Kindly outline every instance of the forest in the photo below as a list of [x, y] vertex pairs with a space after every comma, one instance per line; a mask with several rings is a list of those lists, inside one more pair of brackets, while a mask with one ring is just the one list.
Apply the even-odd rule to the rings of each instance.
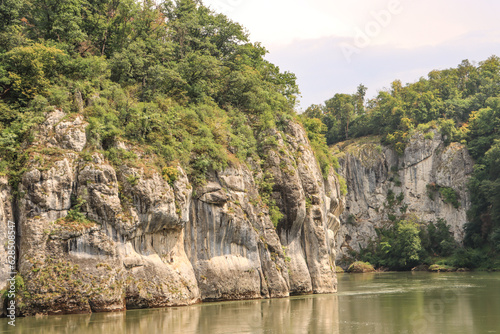
[[162, 156], [165, 161], [175, 161], [191, 167], [193, 177], [202, 176], [207, 169], [225, 167], [231, 155], [242, 160], [256, 154], [257, 133], [291, 118], [298, 90], [293, 73], [281, 73], [279, 68], [263, 59], [266, 51], [260, 44], [252, 44], [241, 26], [193, 1], [166, 2], [157, 6], [153, 2], [119, 1], [43, 1], [41, 6], [25, 1], [11, 0], [0, 3], [0, 58], [1, 134], [2, 171], [6, 170], [11, 163], [22, 163], [19, 147], [30, 135], [30, 128], [41, 120], [41, 114], [53, 105], [69, 113], [82, 112], [90, 124], [89, 135], [95, 146], [107, 151], [111, 155], [119, 157], [123, 152], [113, 152], [111, 148], [117, 138], [133, 141]]

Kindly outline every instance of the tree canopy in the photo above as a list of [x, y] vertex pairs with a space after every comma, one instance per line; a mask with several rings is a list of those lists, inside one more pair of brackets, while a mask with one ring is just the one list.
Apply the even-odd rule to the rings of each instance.
[[262, 132], [267, 128], [276, 126], [276, 121], [293, 118], [298, 89], [294, 74], [282, 71], [264, 58], [267, 50], [258, 43], [250, 43], [245, 29], [225, 16], [214, 12], [195, 0], [162, 1], [106, 0], [4, 0], [0, 5], [0, 172], [19, 170], [14, 165], [23, 163], [21, 144], [30, 140], [32, 126], [43, 119], [43, 112], [57, 107], [68, 113], [82, 113], [89, 123], [88, 136], [93, 149], [112, 152], [117, 141], [131, 141], [162, 157], [165, 164], [182, 164], [193, 178], [202, 180], [207, 170], [224, 168], [232, 155], [243, 161], [249, 157], [258, 157], [257, 143]]

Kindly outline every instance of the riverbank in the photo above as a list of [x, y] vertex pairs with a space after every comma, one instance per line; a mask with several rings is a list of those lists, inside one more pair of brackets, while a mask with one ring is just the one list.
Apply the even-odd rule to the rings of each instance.
[[[500, 259], [496, 258], [491, 259], [489, 266], [477, 266], [476, 268], [462, 267], [457, 267], [447, 264], [453, 261], [448, 258], [436, 259], [433, 264], [421, 264], [414, 267], [409, 270], [399, 270], [394, 272], [403, 272], [407, 271], [418, 272], [486, 272], [500, 272]], [[336, 267], [336, 273], [359, 273], [382, 272], [389, 272], [394, 270], [384, 267], [380, 267], [376, 268], [368, 262], [359, 261], [355, 261], [345, 270], [339, 266]]]

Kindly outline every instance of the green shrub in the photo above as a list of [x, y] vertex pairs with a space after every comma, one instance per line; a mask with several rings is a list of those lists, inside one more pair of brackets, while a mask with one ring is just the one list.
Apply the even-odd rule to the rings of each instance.
[[375, 270], [373, 266], [369, 263], [360, 261], [356, 261], [349, 266], [347, 270], [348, 273], [365, 273], [374, 272]]
[[112, 147], [104, 152], [105, 157], [115, 166], [119, 166], [127, 162], [135, 162], [137, 158], [136, 154], [120, 148], [116, 148]]
[[80, 156], [84, 161], [88, 162], [92, 161], [92, 153], [88, 151], [82, 151], [81, 153], [80, 151]]
[[276, 227], [278, 226], [278, 224], [284, 216], [276, 205], [274, 201], [273, 200], [269, 206], [269, 212], [270, 218], [275, 228]]
[[[73, 199], [73, 205], [71, 209], [67, 213], [66, 217], [59, 219], [54, 223], [62, 227], [61, 228], [73, 231], [77, 231], [81, 230], [95, 226], [95, 222], [88, 220], [86, 214], [81, 210], [81, 206], [87, 202], [80, 198], [76, 198], [78, 199]], [[53, 234], [57, 233], [60, 229], [56, 229], [52, 231], [52, 235]]]
[[312, 148], [323, 175], [325, 179], [327, 178], [331, 168], [335, 170], [339, 169], [339, 164], [337, 158], [332, 155], [329, 151], [329, 149], [326, 143], [325, 133], [327, 128], [320, 120], [316, 118], [312, 118], [302, 117], [301, 119], [307, 134]]
[[469, 268], [473, 269], [482, 266], [484, 262], [488, 261], [488, 256], [478, 249], [473, 249], [459, 248], [453, 255], [452, 259], [452, 263], [454, 267], [461, 268]]
[[382, 142], [384, 145], [388, 145], [392, 147], [397, 153], [399, 155], [403, 155], [407, 144], [408, 144], [410, 137], [410, 132], [400, 131], [399, 130], [392, 133], [388, 133], [387, 135], [383, 137]]
[[131, 186], [133, 186], [137, 185], [140, 178], [139, 176], [135, 175], [131, 175], [127, 177], [127, 180]]
[[393, 251], [393, 255], [398, 257], [397, 263], [400, 268], [409, 268], [416, 265], [420, 259], [419, 254], [421, 250], [421, 241], [419, 237], [419, 231], [416, 224], [408, 221], [403, 220], [397, 224], [395, 232], [395, 238], [392, 247]]
[[431, 131], [429, 132], [428, 132], [424, 134], [424, 138], [428, 140], [432, 140], [434, 137], [434, 133], [435, 132]]
[[389, 208], [393, 208], [396, 202], [395, 194], [393, 190], [391, 189], [389, 189], [386, 196], [387, 205]]
[[272, 197], [274, 184], [274, 179], [273, 175], [269, 172], [265, 172], [261, 178], [256, 180], [256, 182], [259, 188], [259, 193], [261, 197], [263, 204], [266, 205], [269, 211], [270, 218], [276, 228], [279, 223], [284, 216], [281, 212], [275, 201]]
[[178, 169], [175, 167], [169, 166], [162, 168], [162, 173], [163, 177], [168, 183], [171, 186], [173, 186], [173, 183], [178, 179], [179, 173]]
[[450, 119], [446, 120], [445, 119], [441, 119], [439, 124], [441, 132], [445, 140], [445, 144], [448, 145], [453, 141], [458, 141], [462, 138], [460, 138], [460, 133], [457, 129], [456, 126], [455, 121]]
[[440, 193], [444, 202], [453, 205], [454, 208], [457, 209], [460, 207], [459, 196], [457, 192], [452, 188], [448, 187], [441, 187], [439, 190]]
[[421, 132], [425, 134], [429, 133], [429, 130], [434, 129], [438, 128], [437, 127], [436, 121], [430, 121], [432, 122], [425, 123], [421, 123], [417, 126], [416, 130]]
[[444, 257], [451, 256], [458, 247], [458, 245], [453, 236], [448, 225], [444, 219], [440, 218], [436, 223], [430, 222], [426, 225], [422, 225], [419, 235], [421, 240], [424, 252], [422, 253], [422, 257], [431, 256], [439, 256]]
[[343, 177], [339, 174], [336, 171], [335, 174], [337, 177], [339, 183], [341, 195], [346, 196], [348, 192], [347, 185], [347, 183], [344, 177]]

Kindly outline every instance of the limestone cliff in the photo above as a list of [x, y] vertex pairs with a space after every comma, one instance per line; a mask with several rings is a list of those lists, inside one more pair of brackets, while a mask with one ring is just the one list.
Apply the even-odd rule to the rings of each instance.
[[[25, 315], [93, 312], [190, 304], [204, 301], [280, 297], [303, 293], [323, 293], [336, 291], [335, 260], [335, 234], [343, 207], [338, 181], [333, 172], [324, 180], [303, 129], [300, 125], [290, 121], [283, 131], [271, 130], [266, 136], [275, 138], [274, 142], [263, 147], [265, 157], [260, 164], [250, 160], [245, 163], [234, 162], [226, 170], [213, 172], [202, 186], [193, 186], [181, 166], [169, 168], [170, 177], [165, 177], [155, 162], [155, 157], [128, 143], [118, 143], [117, 148], [137, 155], [135, 164], [109, 162], [100, 150], [88, 148], [86, 132], [87, 124], [81, 116], [68, 116], [58, 110], [48, 114], [46, 120], [37, 131], [34, 143], [27, 150], [29, 161], [18, 188], [19, 194], [15, 203], [11, 203], [12, 193], [5, 178], [0, 179], [0, 219], [2, 236], [7, 220], [15, 220], [18, 228], [18, 270], [25, 283], [17, 296], [20, 313]], [[274, 180], [271, 193], [284, 217], [276, 227], [272, 223], [267, 205], [262, 200], [260, 182], [267, 178]]]
[[[462, 241], [464, 232], [463, 228], [466, 221], [466, 212], [470, 204], [466, 181], [473, 170], [473, 161], [464, 145], [457, 143], [446, 145], [442, 136], [435, 128], [426, 134], [417, 132], [411, 138], [402, 155], [398, 155], [395, 151], [388, 147], [380, 145], [380, 138], [363, 138], [338, 144], [332, 149], [338, 157], [341, 166], [340, 172], [346, 179], [348, 187], [348, 194], [346, 198], [346, 209], [341, 218], [342, 223], [336, 240], [338, 259], [348, 254], [349, 249], [359, 250], [360, 246], [365, 248], [370, 239], [376, 236], [375, 229], [387, 222], [389, 210], [388, 195], [398, 199], [401, 202], [395, 212], [399, 213], [400, 207], [406, 207], [406, 213], [415, 215], [422, 221], [435, 221], [440, 218], [445, 219], [457, 241]], [[441, 195], [439, 189], [447, 188], [456, 195], [457, 202], [452, 203]]]
[[[11, 192], [11, 188], [8, 183], [8, 179], [4, 176], [0, 176], [0, 249], [0, 257], [3, 261], [0, 264], [0, 279], [1, 285], [7, 284], [7, 279], [11, 278], [10, 272], [12, 271], [9, 262], [12, 258], [8, 257], [13, 255], [12, 253], [12, 246], [14, 246], [12, 240], [9, 240], [9, 236], [14, 236], [12, 232], [10, 233], [9, 225], [13, 226], [14, 218]], [[3, 296], [0, 296], [0, 301], [3, 306]]]

